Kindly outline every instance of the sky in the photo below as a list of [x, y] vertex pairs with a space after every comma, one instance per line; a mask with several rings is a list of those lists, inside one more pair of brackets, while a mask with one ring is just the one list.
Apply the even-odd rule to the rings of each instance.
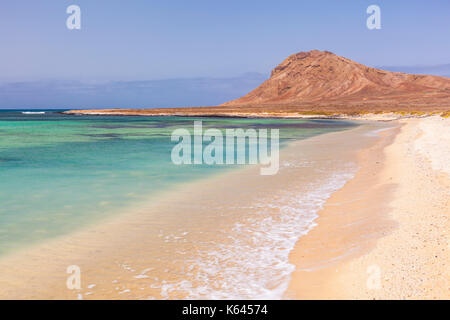
[[[15, 0], [0, 2], [0, 108], [115, 106], [125, 107], [203, 105], [217, 104], [245, 93], [249, 88], [239, 85], [242, 81], [249, 86], [267, 76], [274, 67], [291, 54], [314, 49], [327, 50], [370, 66], [403, 66], [407, 67], [448, 65], [450, 61], [450, 0], [411, 1], [399, 0], [296, 1], [174, 0], [160, 1], [144, 0], [45, 0], [33, 1]], [[81, 30], [70, 30], [66, 27], [67, 7], [75, 4], [81, 8]], [[366, 25], [368, 5], [377, 4], [381, 10], [381, 30], [369, 30]], [[129, 89], [119, 102], [117, 95], [108, 98], [108, 93], [119, 85]], [[166, 91], [173, 90], [172, 94], [158, 95], [155, 83]], [[193, 89], [196, 94], [188, 96], [186, 86], [201, 84]], [[143, 84], [152, 86], [152, 90], [135, 92]], [[217, 82], [211, 81], [214, 91], [205, 84], [209, 79], [221, 80]], [[50, 94], [55, 87], [59, 88], [58, 95]]]

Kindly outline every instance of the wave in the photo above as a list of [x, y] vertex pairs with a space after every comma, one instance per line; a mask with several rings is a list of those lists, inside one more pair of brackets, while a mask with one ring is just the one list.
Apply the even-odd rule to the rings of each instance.
[[24, 111], [20, 113], [25, 114], [31, 114], [29, 115], [34, 114], [44, 114], [47, 112], [41, 111]]
[[163, 297], [170, 298], [171, 294], [183, 292], [187, 299], [281, 299], [289, 285], [291, 274], [296, 268], [289, 260], [289, 256], [300, 237], [304, 236], [316, 225], [314, 221], [328, 198], [354, 176], [357, 167], [352, 163], [332, 173], [326, 178], [320, 179], [309, 184], [306, 192], [300, 192], [296, 190], [285, 190], [275, 198], [266, 200], [252, 205], [255, 213], [235, 225], [230, 235], [231, 242], [225, 243], [216, 243], [213, 249], [205, 250], [188, 261], [189, 269], [185, 280], [159, 285]]

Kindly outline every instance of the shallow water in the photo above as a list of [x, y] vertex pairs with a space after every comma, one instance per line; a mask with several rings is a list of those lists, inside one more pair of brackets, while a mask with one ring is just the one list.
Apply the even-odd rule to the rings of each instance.
[[[194, 119], [175, 117], [125, 117], [103, 116], [67, 116], [48, 110], [39, 111], [44, 113], [29, 113], [25, 110], [0, 111], [0, 255], [8, 253], [59, 236], [65, 235], [118, 214], [134, 203], [151, 199], [160, 193], [179, 184], [204, 178], [228, 170], [233, 170], [236, 166], [176, 166], [171, 162], [170, 153], [174, 143], [169, 139], [173, 130], [179, 128], [192, 129]], [[203, 128], [224, 128], [279, 128], [282, 143], [315, 135], [355, 127], [352, 123], [341, 121], [310, 120], [243, 119], [208, 118], [203, 120]]]

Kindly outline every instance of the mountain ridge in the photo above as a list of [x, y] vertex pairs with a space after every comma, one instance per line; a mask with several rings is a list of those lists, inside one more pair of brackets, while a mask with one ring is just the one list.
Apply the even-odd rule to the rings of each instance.
[[263, 82], [260, 86], [239, 98], [225, 103], [220, 106], [282, 104], [297, 105], [316, 103], [327, 103], [377, 101], [379, 102], [393, 100], [397, 103], [411, 101], [424, 103], [441, 100], [445, 105], [450, 105], [450, 78], [428, 75], [419, 75], [388, 71], [369, 67], [328, 51], [313, 50], [306, 52], [301, 52], [291, 55], [272, 70], [270, 78]]

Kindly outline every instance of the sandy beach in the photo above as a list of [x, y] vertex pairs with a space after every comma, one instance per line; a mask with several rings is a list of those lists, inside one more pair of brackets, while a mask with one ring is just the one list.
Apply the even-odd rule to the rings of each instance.
[[[187, 298], [224, 299], [237, 298], [258, 299], [413, 299], [418, 298], [441, 299], [449, 297], [448, 250], [449, 176], [444, 170], [448, 169], [448, 143], [437, 143], [431, 132], [439, 137], [439, 142], [449, 136], [449, 120], [439, 117], [428, 117], [387, 122], [361, 121], [360, 126], [346, 131], [329, 133], [293, 142], [280, 153], [280, 172], [273, 176], [260, 176], [258, 166], [235, 170], [193, 183], [185, 184], [126, 210], [123, 214], [97, 225], [2, 258], [0, 262], [0, 299], [183, 299]], [[66, 285], [69, 265], [78, 265], [82, 271], [82, 288], [70, 291]]]
[[358, 160], [360, 169], [354, 178], [328, 200], [317, 221], [318, 227], [300, 239], [290, 257], [296, 267], [286, 298], [303, 299], [448, 299], [450, 282], [448, 240], [450, 206], [449, 154], [450, 120], [439, 117], [400, 120], [401, 127], [394, 134], [380, 133], [384, 137], [375, 145], [359, 153]]

